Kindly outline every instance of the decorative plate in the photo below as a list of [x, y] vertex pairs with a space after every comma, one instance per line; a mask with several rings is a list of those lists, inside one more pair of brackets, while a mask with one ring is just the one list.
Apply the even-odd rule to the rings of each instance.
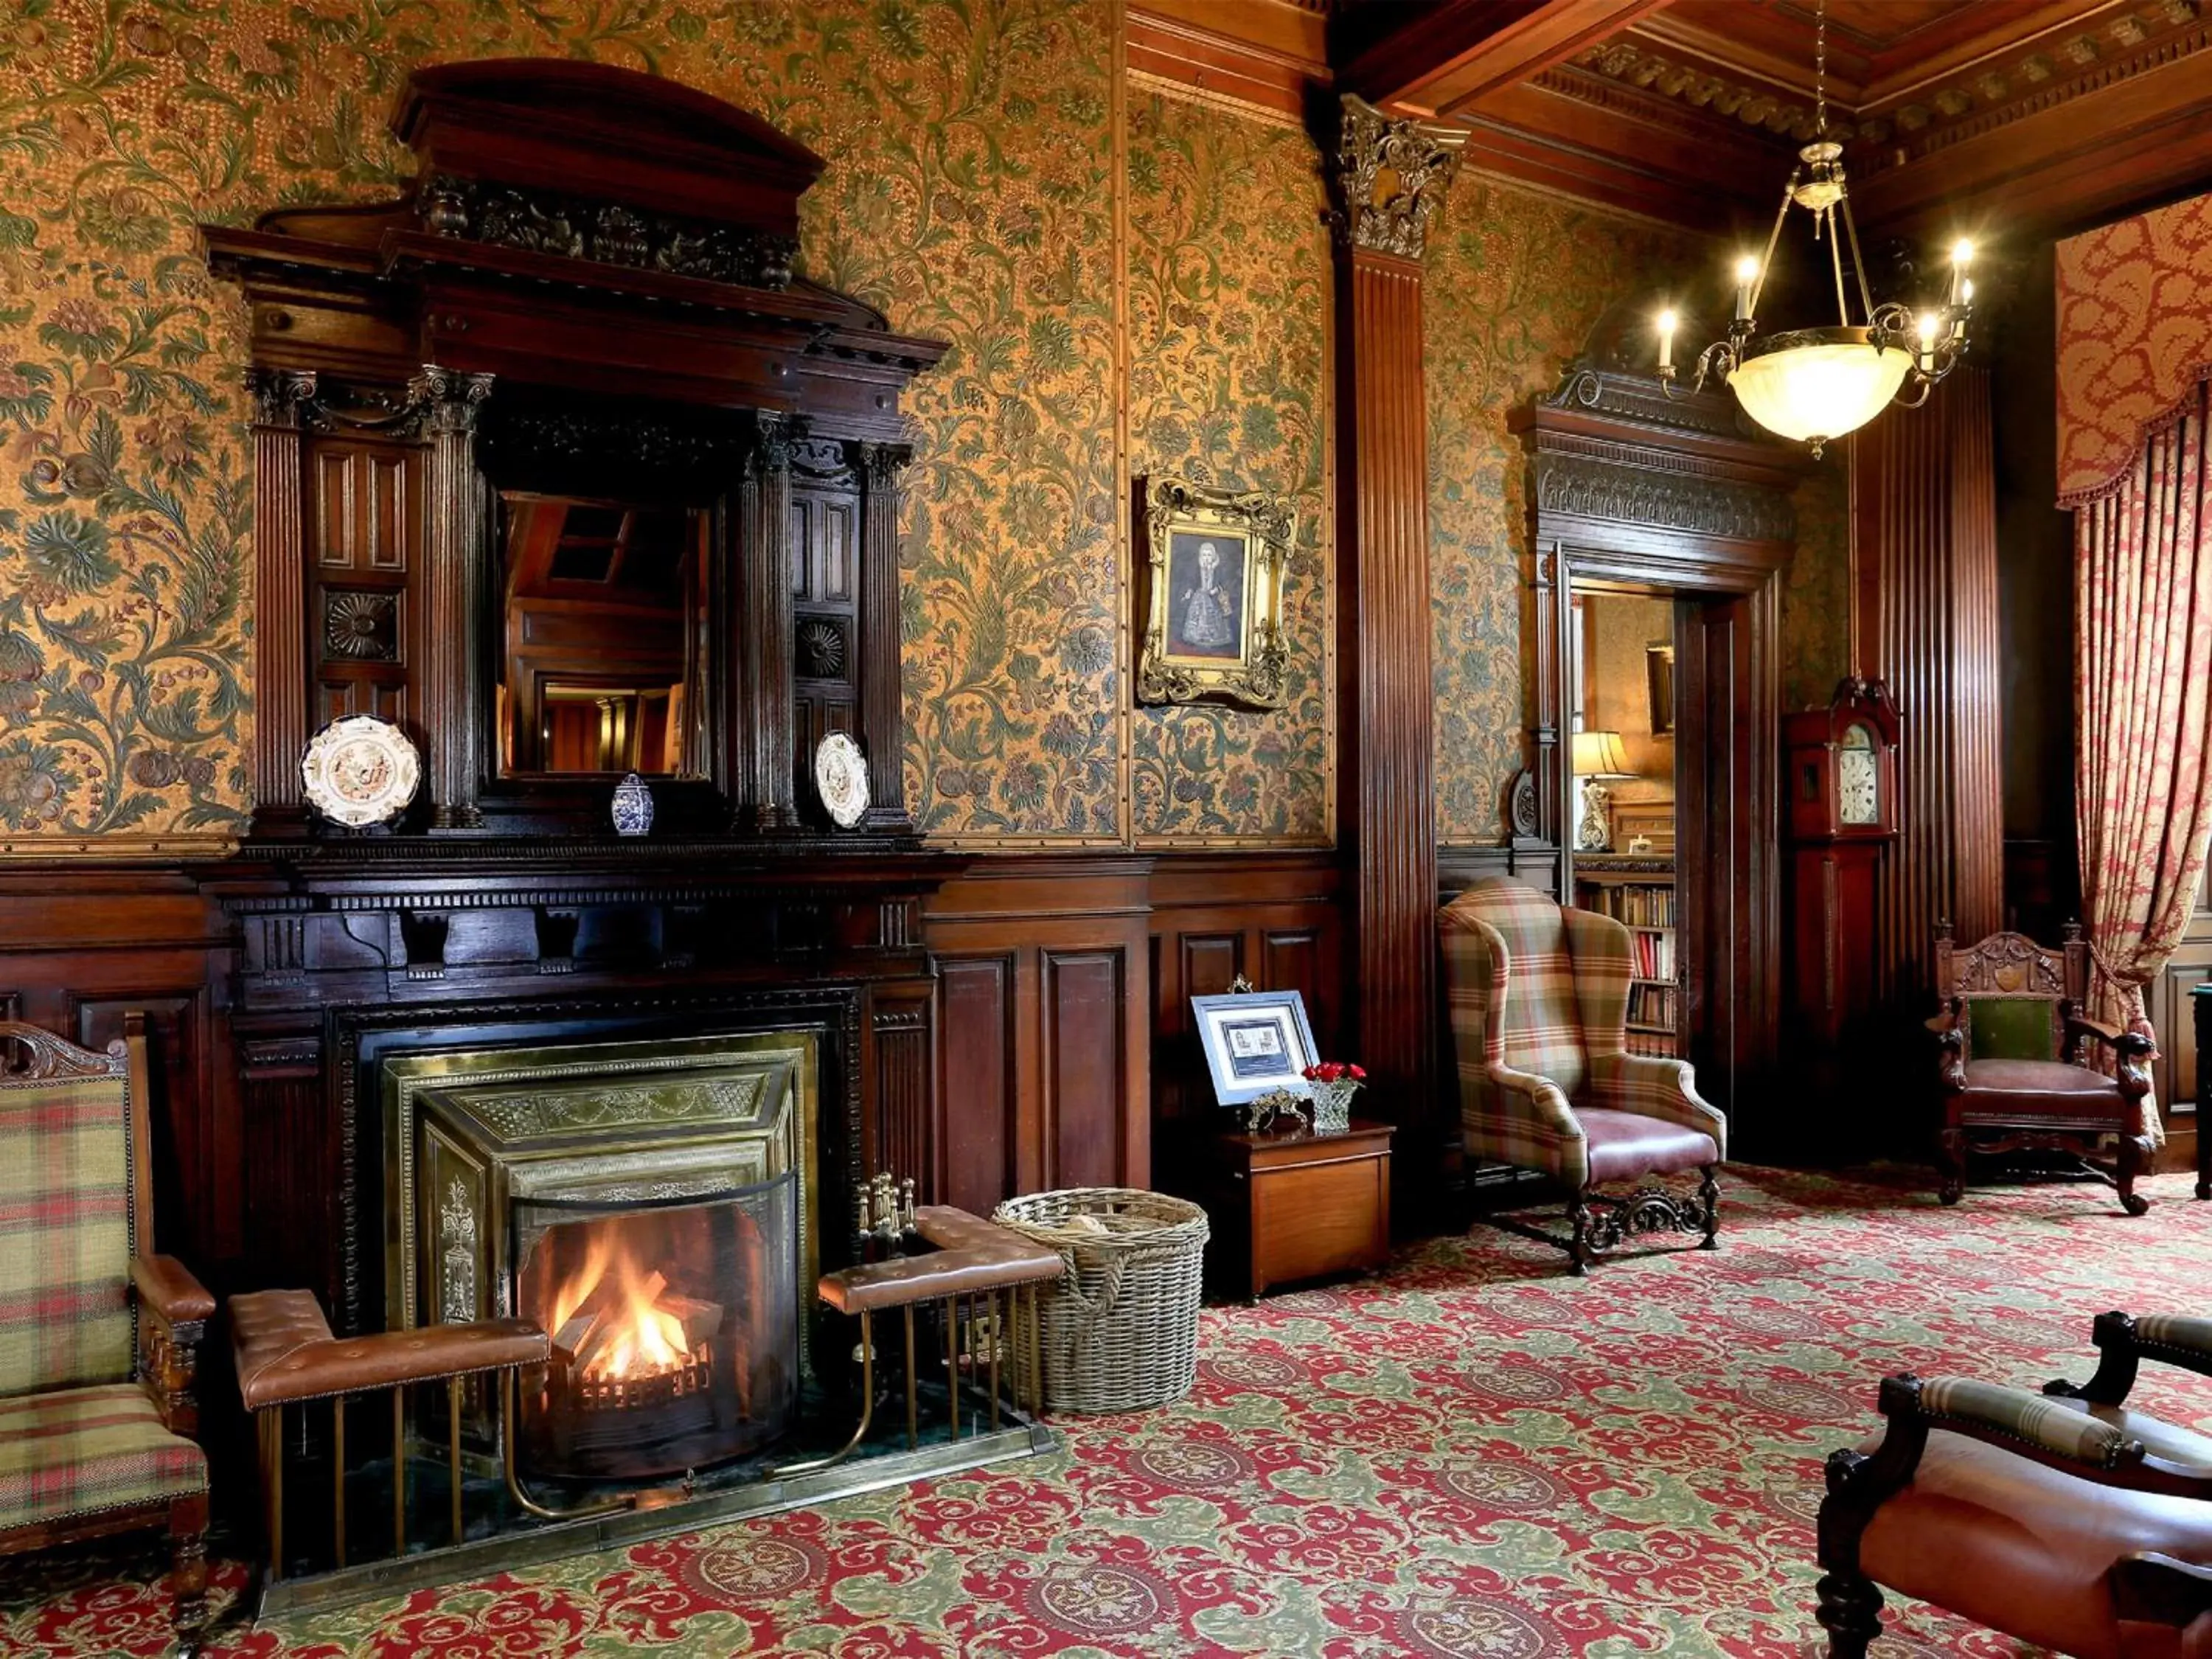
[[865, 757], [857, 742], [847, 732], [834, 732], [823, 738], [815, 755], [814, 773], [820, 797], [833, 822], [842, 829], [856, 827], [866, 812], [870, 799]]
[[421, 781], [421, 757], [412, 742], [396, 725], [373, 715], [356, 715], [337, 719], [321, 728], [309, 741], [301, 765], [307, 801], [328, 820], [345, 827], [360, 828], [386, 823], [399, 817], [416, 797]]

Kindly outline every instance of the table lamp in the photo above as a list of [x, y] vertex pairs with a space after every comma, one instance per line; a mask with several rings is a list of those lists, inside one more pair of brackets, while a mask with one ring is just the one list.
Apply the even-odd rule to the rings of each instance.
[[1577, 732], [1572, 737], [1571, 763], [1574, 777], [1583, 785], [1583, 807], [1576, 840], [1576, 849], [1585, 852], [1603, 852], [1610, 849], [1610, 833], [1607, 813], [1611, 794], [1600, 781], [1633, 777], [1620, 734], [1611, 730]]

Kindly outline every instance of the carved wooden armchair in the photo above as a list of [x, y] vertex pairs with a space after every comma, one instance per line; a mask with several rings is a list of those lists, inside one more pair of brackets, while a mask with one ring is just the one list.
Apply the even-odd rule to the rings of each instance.
[[[2124, 1032], [2087, 1018], [2081, 1012], [2088, 989], [2089, 951], [2079, 925], [2069, 923], [2061, 950], [2045, 950], [2018, 933], [1996, 933], [1966, 951], [1954, 946], [1948, 923], [1939, 927], [1936, 944], [1936, 981], [1944, 1009], [1927, 1024], [1938, 1037], [1944, 1112], [1939, 1156], [1942, 1202], [1956, 1203], [1964, 1191], [1969, 1154], [2027, 1151], [2071, 1152], [2085, 1170], [2117, 1188], [2123, 1206], [2131, 1216], [2145, 1213], [2149, 1201], [2133, 1192], [2136, 1177], [2151, 1168], [2153, 1146], [2139, 1132], [2151, 1080], [2143, 1063], [2154, 1047], [2140, 1032]], [[2092, 1040], [2112, 1052], [2116, 1076], [2093, 1068], [2086, 1049]], [[2108, 1170], [2091, 1157], [2108, 1134], [2118, 1138], [2117, 1169]]]
[[167, 1528], [172, 1543], [173, 1613], [182, 1656], [196, 1653], [206, 1616], [207, 1462], [198, 1443], [192, 1389], [196, 1347], [215, 1303], [179, 1261], [153, 1253], [143, 1016], [131, 1014], [125, 1036], [101, 1055], [81, 1049], [35, 1026], [0, 1021], [0, 1065], [20, 1055], [19, 1069], [0, 1069], [0, 1554], [138, 1529]]
[[[1704, 1248], [1715, 1248], [1717, 1231], [1717, 1167], [1726, 1155], [1726, 1119], [1697, 1094], [1687, 1062], [1626, 1053], [1626, 1013], [1633, 957], [1628, 930], [1609, 917], [1561, 907], [1544, 895], [1511, 880], [1490, 878], [1470, 885], [1438, 918], [1460, 1079], [1463, 1141], [1469, 1157], [1547, 1172], [1569, 1192], [1571, 1237], [1563, 1243], [1577, 1275], [1592, 1257], [1641, 1232], [1702, 1232]], [[1693, 1171], [1702, 1176], [1694, 1197], [1648, 1185], [1623, 1198], [1599, 1194], [1600, 1186]]]
[[2206, 1659], [2212, 1655], [2212, 1439], [2124, 1408], [2141, 1360], [2154, 1359], [2212, 1376], [2212, 1320], [2113, 1314], [2095, 1320], [2100, 1365], [2088, 1383], [2048, 1382], [2041, 1395], [1972, 1380], [1894, 1376], [1882, 1382], [1879, 1403], [1888, 1425], [1879, 1441], [1831, 1455], [1819, 1525], [1820, 1623], [1830, 1632], [1830, 1659], [1863, 1659], [1880, 1630], [1883, 1589], [1933, 1604], [2041, 1649], [2096, 1659]]

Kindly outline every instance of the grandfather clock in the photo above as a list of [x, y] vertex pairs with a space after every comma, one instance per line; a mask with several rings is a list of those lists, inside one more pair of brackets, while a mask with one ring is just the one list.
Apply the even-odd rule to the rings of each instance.
[[1806, 1085], [1831, 1100], [1849, 1081], [1844, 1057], [1877, 997], [1876, 888], [1880, 860], [1896, 837], [1898, 713], [1882, 681], [1848, 678], [1838, 684], [1828, 708], [1788, 715], [1784, 721], [1787, 788], [1788, 908], [1793, 927], [1784, 1022]]

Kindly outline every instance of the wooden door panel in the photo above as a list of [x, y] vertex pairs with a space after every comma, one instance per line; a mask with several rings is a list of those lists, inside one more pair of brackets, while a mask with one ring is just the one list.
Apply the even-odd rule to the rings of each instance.
[[944, 1202], [982, 1215], [1016, 1189], [1013, 1161], [1016, 1127], [1015, 1074], [1016, 958], [1010, 951], [983, 955], [939, 957], [942, 1031], [939, 1048], [939, 1096], [945, 1131]]
[[1045, 1177], [1049, 1187], [1121, 1185], [1126, 1178], [1120, 1131], [1126, 1094], [1123, 1054], [1127, 1014], [1123, 989], [1129, 965], [1123, 950], [1047, 951], [1040, 957]]

